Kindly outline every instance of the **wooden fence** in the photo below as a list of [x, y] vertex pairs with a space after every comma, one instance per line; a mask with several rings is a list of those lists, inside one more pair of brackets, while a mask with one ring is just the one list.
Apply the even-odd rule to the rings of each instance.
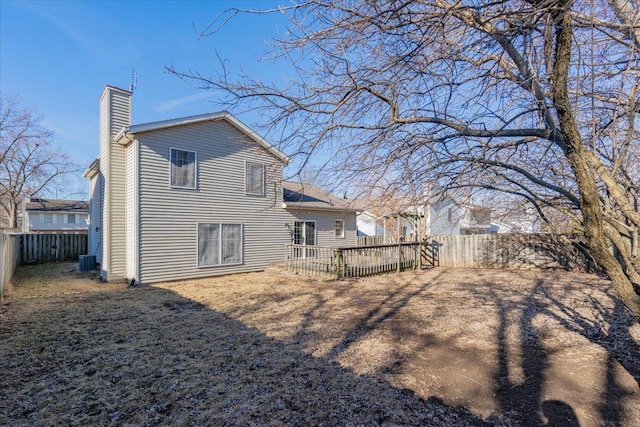
[[365, 246], [371, 246], [384, 245], [385, 243], [385, 236], [357, 236], [356, 240], [356, 244], [358, 247]]
[[87, 253], [88, 243], [87, 234], [19, 234], [20, 242], [20, 264], [37, 264], [50, 262], [69, 261], [78, 261], [79, 255]]
[[556, 235], [546, 234], [522, 234], [461, 235], [447, 236], [432, 236], [427, 238], [423, 247], [423, 262], [428, 266], [459, 267], [506, 268], [524, 268], [528, 267], [578, 269], [588, 271], [594, 268], [581, 251], [567, 239]]
[[288, 270], [302, 274], [323, 276], [333, 278], [365, 276], [419, 267], [436, 267], [523, 268], [560, 268], [585, 271], [593, 271], [597, 269], [580, 248], [567, 238], [549, 234], [493, 234], [479, 235], [431, 236], [422, 243], [404, 243], [398, 244], [335, 248], [295, 245], [287, 245], [285, 265]]
[[327, 247], [299, 245], [286, 245], [285, 256], [285, 266], [288, 271], [313, 276], [321, 276], [330, 278], [357, 277], [379, 274], [418, 267], [420, 256], [419, 243], [401, 243], [401, 244], [360, 247], [333, 248]]
[[18, 265], [29, 264], [35, 264], [62, 261], [77, 261], [80, 255], [87, 253], [88, 244], [87, 234], [0, 234], [0, 302], [3, 298], [5, 287], [12, 279]]
[[0, 302], [1, 304], [6, 286], [11, 280], [19, 263], [19, 235], [0, 234]]

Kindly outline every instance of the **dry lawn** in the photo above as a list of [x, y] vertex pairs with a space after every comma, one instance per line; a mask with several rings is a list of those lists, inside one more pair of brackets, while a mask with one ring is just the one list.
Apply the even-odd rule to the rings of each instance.
[[0, 309], [0, 425], [22, 426], [77, 425], [350, 425], [467, 425], [640, 426], [640, 325], [618, 304], [607, 282], [594, 276], [557, 271], [435, 270], [348, 281], [322, 282], [278, 272], [247, 274], [134, 288], [101, 283], [74, 271], [71, 263], [22, 268], [17, 282]]

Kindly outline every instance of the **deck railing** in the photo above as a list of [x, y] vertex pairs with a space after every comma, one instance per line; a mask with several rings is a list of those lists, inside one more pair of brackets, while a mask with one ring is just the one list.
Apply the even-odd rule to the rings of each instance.
[[420, 258], [419, 243], [401, 243], [390, 245], [381, 245], [362, 247], [355, 247], [333, 248], [316, 246], [296, 245], [286, 245], [285, 267], [289, 271], [301, 274], [333, 278], [350, 277], [361, 277], [418, 267]]
[[336, 264], [338, 259], [335, 248], [303, 245], [286, 245], [285, 258], [285, 268], [289, 271], [300, 274], [315, 276], [334, 277], [338, 277], [339, 266]]

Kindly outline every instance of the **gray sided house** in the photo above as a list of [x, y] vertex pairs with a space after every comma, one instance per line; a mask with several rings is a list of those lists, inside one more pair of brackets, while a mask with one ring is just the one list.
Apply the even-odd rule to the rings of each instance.
[[81, 234], [86, 234], [88, 229], [88, 224], [89, 202], [85, 201], [77, 200], [45, 199], [24, 197], [22, 204], [22, 233], [29, 233]]
[[296, 242], [337, 246], [347, 246], [355, 244], [355, 211], [339, 199], [312, 186], [302, 186], [292, 189], [299, 199], [283, 203], [282, 172], [289, 158], [226, 111], [135, 125], [131, 125], [131, 92], [107, 85], [100, 98], [100, 155], [83, 175], [90, 180], [90, 211], [89, 254], [96, 255], [103, 278], [108, 281], [125, 279], [148, 283], [263, 270], [270, 264], [284, 260], [284, 244]]
[[294, 182], [283, 182], [283, 206], [291, 217], [289, 221], [293, 221], [293, 227], [289, 229], [291, 236], [291, 242], [295, 244], [301, 244], [333, 247], [352, 246], [356, 244], [356, 208], [349, 202], [310, 184]]

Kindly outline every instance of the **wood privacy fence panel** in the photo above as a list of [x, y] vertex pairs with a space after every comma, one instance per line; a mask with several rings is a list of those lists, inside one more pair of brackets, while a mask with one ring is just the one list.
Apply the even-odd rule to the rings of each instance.
[[67, 261], [78, 261], [79, 255], [87, 253], [87, 234], [20, 234], [20, 264], [37, 264], [50, 262]]
[[430, 266], [459, 267], [510, 268], [524, 268], [528, 267], [573, 269], [588, 270], [593, 268], [583, 254], [575, 245], [559, 236], [547, 234], [492, 234], [488, 235], [471, 235], [431, 236], [426, 239], [423, 250], [423, 263]]
[[369, 246], [384, 245], [385, 243], [385, 236], [357, 236], [356, 245], [359, 247], [365, 246]]
[[19, 262], [19, 235], [14, 235], [0, 234], [0, 302], [1, 302], [7, 285], [12, 279]]

